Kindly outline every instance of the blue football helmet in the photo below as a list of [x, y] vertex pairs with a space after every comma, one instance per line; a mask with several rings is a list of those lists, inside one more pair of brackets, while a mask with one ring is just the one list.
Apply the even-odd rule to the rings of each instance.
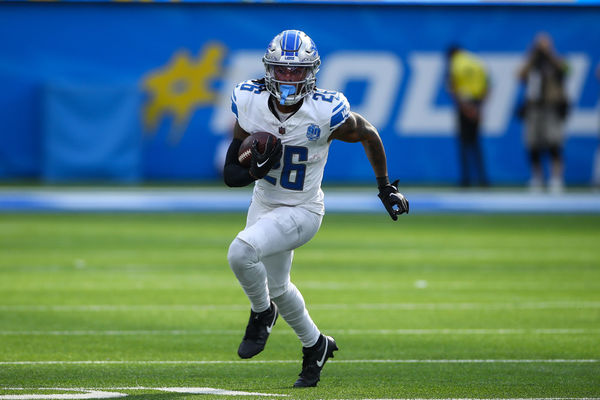
[[263, 63], [265, 67], [265, 82], [267, 90], [283, 105], [292, 105], [297, 103], [304, 97], [314, 91], [316, 84], [316, 76], [321, 62], [317, 48], [312, 39], [302, 31], [296, 30], [285, 30], [276, 36], [270, 43], [263, 58]]

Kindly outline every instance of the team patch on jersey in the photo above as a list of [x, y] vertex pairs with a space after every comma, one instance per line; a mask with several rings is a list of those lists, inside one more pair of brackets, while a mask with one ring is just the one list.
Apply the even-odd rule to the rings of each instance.
[[315, 124], [312, 124], [308, 127], [306, 135], [309, 141], [314, 141], [319, 139], [320, 138], [321, 130], [319, 126]]

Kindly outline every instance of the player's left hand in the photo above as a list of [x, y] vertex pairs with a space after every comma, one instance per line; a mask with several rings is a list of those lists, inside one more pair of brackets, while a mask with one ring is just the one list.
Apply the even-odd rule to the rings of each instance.
[[402, 194], [398, 192], [398, 187], [399, 179], [394, 182], [386, 185], [379, 188], [379, 192], [378, 196], [381, 200], [384, 206], [390, 215], [390, 216], [395, 222], [398, 218], [398, 215], [405, 213], [409, 214], [409, 202]]

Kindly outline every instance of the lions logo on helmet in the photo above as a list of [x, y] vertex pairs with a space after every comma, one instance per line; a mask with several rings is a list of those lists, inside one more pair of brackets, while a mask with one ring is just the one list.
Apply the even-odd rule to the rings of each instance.
[[263, 58], [265, 69], [265, 82], [267, 90], [283, 105], [292, 105], [297, 103], [304, 97], [314, 91], [316, 84], [316, 77], [320, 64], [320, 57], [316, 46], [310, 37], [300, 30], [285, 30], [276, 36], [270, 43]]

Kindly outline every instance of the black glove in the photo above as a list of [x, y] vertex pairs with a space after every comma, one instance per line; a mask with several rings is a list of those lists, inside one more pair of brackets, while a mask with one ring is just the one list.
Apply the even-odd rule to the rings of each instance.
[[398, 192], [398, 186], [399, 180], [396, 180], [395, 182], [388, 184], [379, 187], [379, 192], [378, 196], [381, 200], [384, 206], [390, 215], [390, 216], [395, 222], [398, 218], [398, 215], [405, 213], [409, 214], [409, 202], [402, 194]]
[[282, 150], [281, 140], [270, 137], [265, 145], [264, 153], [260, 153], [258, 149], [258, 141], [254, 140], [251, 150], [252, 154], [249, 172], [252, 177], [256, 179], [261, 179], [269, 172], [273, 165], [280, 161]]

